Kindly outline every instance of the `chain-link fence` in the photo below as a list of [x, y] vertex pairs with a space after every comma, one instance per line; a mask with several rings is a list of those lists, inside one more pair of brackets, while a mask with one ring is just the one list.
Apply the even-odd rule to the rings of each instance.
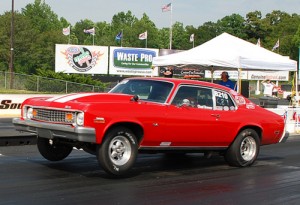
[[84, 84], [77, 83], [55, 79], [47, 78], [39, 76], [30, 75], [13, 73], [9, 72], [4, 72], [0, 71], [0, 89], [11, 89], [31, 91], [40, 92], [59, 93], [63, 93], [86, 92], [104, 92], [104, 88], [99, 86]]

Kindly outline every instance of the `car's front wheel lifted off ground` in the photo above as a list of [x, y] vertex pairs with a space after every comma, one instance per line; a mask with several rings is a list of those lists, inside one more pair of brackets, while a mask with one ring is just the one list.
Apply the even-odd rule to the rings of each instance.
[[37, 146], [40, 153], [44, 158], [50, 161], [59, 161], [64, 159], [72, 152], [73, 148], [72, 146], [55, 142], [54, 140], [38, 137], [37, 140]]

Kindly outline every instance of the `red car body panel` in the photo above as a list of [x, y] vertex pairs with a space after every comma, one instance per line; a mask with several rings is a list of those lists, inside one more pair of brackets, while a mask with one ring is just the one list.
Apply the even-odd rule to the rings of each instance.
[[[106, 132], [113, 126], [117, 124], [133, 124], [142, 130], [142, 134], [139, 147], [142, 148], [169, 146], [167, 147], [228, 147], [233, 142], [235, 138], [241, 130], [249, 127], [254, 128], [259, 131], [261, 141], [261, 145], [278, 143], [284, 134], [284, 121], [282, 117], [256, 105], [234, 91], [222, 86], [216, 84], [190, 80], [158, 78], [131, 78], [131, 79], [167, 82], [172, 83], [173, 87], [164, 103], [146, 101], [141, 99], [135, 101], [132, 95], [128, 94], [108, 93], [79, 93], [63, 96], [51, 98], [47, 97], [33, 98], [25, 100], [22, 106], [30, 106], [58, 110], [75, 110], [84, 112], [84, 123], [83, 127], [94, 128], [96, 133], [95, 138], [95, 144], [101, 144]], [[197, 86], [220, 91], [228, 94], [235, 104], [235, 110], [201, 109], [196, 107], [178, 106], [172, 105], [172, 101], [180, 85]], [[65, 125], [70, 127], [77, 125]]]

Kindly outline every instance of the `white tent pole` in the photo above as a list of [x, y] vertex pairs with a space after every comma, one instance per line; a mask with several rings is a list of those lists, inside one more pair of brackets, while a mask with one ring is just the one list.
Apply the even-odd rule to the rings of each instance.
[[238, 70], [238, 77], [237, 88], [237, 92], [241, 94], [241, 76], [240, 78], [242, 69], [240, 67]]
[[255, 95], [259, 95], [260, 93], [260, 82], [261, 81], [257, 80], [256, 91], [255, 90]]
[[213, 83], [213, 81], [214, 69], [212, 65], [211, 72], [211, 83]]

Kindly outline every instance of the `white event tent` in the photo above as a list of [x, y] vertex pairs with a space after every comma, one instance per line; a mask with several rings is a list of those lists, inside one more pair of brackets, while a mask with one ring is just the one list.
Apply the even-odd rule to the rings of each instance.
[[[231, 35], [227, 33], [224, 33], [203, 44], [189, 50], [177, 53], [162, 56], [154, 57], [152, 64], [153, 66], [182, 65], [197, 65], [206, 67], [212, 71], [219, 69], [234, 69], [239, 71], [244, 70], [257, 70], [264, 71], [262, 70], [273, 71], [297, 71], [297, 61], [291, 60], [287, 57], [278, 54], [254, 44]], [[240, 81], [238, 84], [238, 88], [240, 88]]]
[[204, 66], [225, 69], [223, 68], [232, 69], [257, 70], [289, 71], [297, 71], [297, 62], [288, 58], [246, 41], [231, 35], [227, 33], [223, 33], [209, 41], [189, 50], [163, 56], [154, 57], [152, 64], [154, 66], [181, 65], [199, 65]]

